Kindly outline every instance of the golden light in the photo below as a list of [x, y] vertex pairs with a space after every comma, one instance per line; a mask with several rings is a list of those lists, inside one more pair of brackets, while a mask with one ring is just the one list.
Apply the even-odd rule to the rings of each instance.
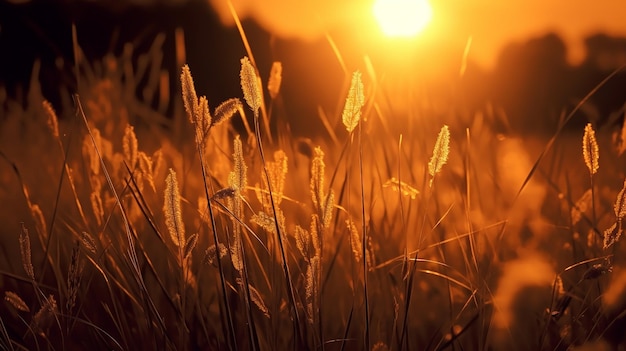
[[373, 6], [374, 15], [382, 30], [387, 36], [394, 37], [411, 37], [420, 33], [428, 24], [432, 17], [432, 8], [427, 0], [376, 0]]

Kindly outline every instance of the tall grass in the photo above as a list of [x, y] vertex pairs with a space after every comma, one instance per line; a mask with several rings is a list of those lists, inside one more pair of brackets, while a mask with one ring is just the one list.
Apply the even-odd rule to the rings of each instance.
[[[5, 204], [1, 242], [0, 280], [5, 303], [0, 306], [0, 341], [3, 349], [96, 349], [367, 350], [519, 349], [524, 350], [623, 346], [625, 280], [621, 252], [624, 209], [622, 127], [587, 126], [584, 131], [564, 131], [568, 116], [550, 140], [522, 138], [513, 131], [501, 135], [494, 126], [507, 117], [486, 106], [465, 119], [451, 107], [444, 118], [415, 95], [414, 119], [395, 120], [374, 67], [347, 75], [341, 115], [322, 116], [328, 129], [304, 139], [285, 134], [270, 136], [270, 122], [287, 131], [287, 120], [277, 120], [282, 76], [289, 74], [289, 67], [275, 62], [270, 72], [260, 72], [252, 57], [242, 57], [239, 79], [243, 100], [236, 96], [212, 107], [205, 96], [198, 96], [190, 66], [180, 66], [180, 96], [164, 99], [179, 107], [167, 118], [149, 101], [137, 101], [130, 85], [142, 80], [125, 57], [106, 57], [127, 66], [123, 72], [103, 70], [97, 75], [89, 63], [79, 62], [80, 92], [72, 96], [74, 109], [60, 114], [41, 96], [33, 95], [27, 108], [3, 107], [5, 115], [0, 143], [0, 195]], [[144, 72], [161, 75], [157, 60], [137, 62]], [[149, 91], [160, 91], [163, 80], [151, 77]], [[232, 119], [241, 119], [245, 127], [236, 130]]]

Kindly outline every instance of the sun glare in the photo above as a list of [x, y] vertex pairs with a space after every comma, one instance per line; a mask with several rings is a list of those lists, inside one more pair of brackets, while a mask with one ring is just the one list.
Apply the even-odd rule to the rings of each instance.
[[382, 30], [387, 36], [394, 37], [412, 37], [420, 33], [428, 24], [432, 16], [432, 8], [427, 0], [376, 0], [373, 7], [374, 15]]

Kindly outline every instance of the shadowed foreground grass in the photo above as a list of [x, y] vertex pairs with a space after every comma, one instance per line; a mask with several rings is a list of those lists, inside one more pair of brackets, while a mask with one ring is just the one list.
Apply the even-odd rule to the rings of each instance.
[[[6, 302], [0, 305], [0, 344], [3, 349], [94, 349], [389, 350], [521, 350], [612, 349], [623, 344], [625, 279], [620, 240], [625, 213], [623, 155], [625, 128], [588, 126], [584, 131], [556, 131], [551, 141], [496, 131], [504, 117], [488, 107], [465, 118], [451, 110], [443, 118], [415, 95], [413, 115], [424, 118], [394, 119], [374, 70], [347, 74], [341, 115], [320, 117], [328, 129], [304, 139], [290, 135], [288, 121], [278, 119], [282, 66], [277, 62], [270, 72], [258, 72], [253, 60], [242, 58], [240, 78], [243, 100], [235, 97], [213, 107], [195, 88], [191, 69], [185, 65], [181, 72], [181, 97], [160, 96], [158, 103], [134, 98], [138, 77], [116, 69], [109, 56], [99, 72], [86, 77], [79, 94], [71, 96], [74, 113], [65, 111], [62, 119], [34, 87], [26, 108], [5, 100], [0, 143], [0, 197], [3, 201], [0, 270], [0, 286]], [[148, 81], [153, 97], [163, 82], [155, 68]], [[165, 118], [165, 105], [175, 105], [173, 118]]]

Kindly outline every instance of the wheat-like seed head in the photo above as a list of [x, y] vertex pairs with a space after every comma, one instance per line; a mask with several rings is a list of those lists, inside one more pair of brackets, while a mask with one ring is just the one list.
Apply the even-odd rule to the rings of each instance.
[[196, 124], [198, 104], [198, 99], [195, 88], [192, 76], [188, 65], [183, 65], [182, 72], [180, 77], [182, 90], [182, 96], [185, 110], [189, 119], [192, 124]]
[[76, 299], [80, 285], [81, 281], [82, 272], [84, 267], [80, 259], [80, 243], [78, 240], [76, 244], [72, 251], [70, 265], [68, 271], [67, 285], [68, 289], [68, 296], [66, 301], [66, 305], [67, 311], [71, 312], [75, 305]]
[[200, 140], [204, 140], [212, 123], [212, 117], [209, 109], [208, 100], [205, 96], [201, 96], [199, 99], [197, 111], [198, 114], [196, 126], [196, 133]]
[[250, 296], [251, 300], [264, 315], [266, 318], [270, 318], [269, 310], [264, 301], [261, 294], [260, 293], [256, 288], [249, 284], [248, 289], [249, 287]]
[[274, 217], [269, 215], [263, 211], [259, 211], [257, 214], [253, 214], [250, 220], [253, 224], [254, 223], [268, 232], [272, 233], [276, 233], [276, 227]]
[[233, 157], [234, 169], [229, 173], [228, 180], [228, 186], [234, 190], [234, 196], [227, 198], [227, 207], [232, 210], [233, 215], [232, 219], [233, 225], [233, 230], [230, 242], [231, 260], [233, 265], [241, 275], [244, 263], [243, 256], [243, 248], [241, 242], [241, 225], [239, 221], [243, 216], [243, 195], [247, 186], [247, 167], [244, 160], [242, 143], [238, 135], [233, 142]]
[[233, 234], [234, 238], [230, 247], [231, 259], [234, 268], [241, 274], [243, 273], [243, 266], [244, 264], [242, 247], [240, 239], [240, 234]]
[[298, 225], [296, 225], [294, 234], [297, 248], [305, 260], [309, 259], [308, 255], [310, 244], [310, 236], [309, 232]]
[[614, 212], [617, 218], [619, 219], [623, 219], [626, 215], [626, 181], [625, 179], [623, 186], [623, 187], [618, 194], [614, 206]]
[[604, 231], [603, 236], [603, 248], [606, 249], [618, 241], [622, 234], [623, 229], [622, 226], [622, 220], [618, 219], [611, 227]]
[[91, 253], [95, 255], [97, 252], [97, 246], [96, 241], [91, 234], [87, 233], [88, 232], [83, 231], [81, 235], [81, 242], [84, 248]]
[[282, 62], [275, 61], [272, 65], [269, 78], [267, 87], [271, 98], [274, 99], [278, 96], [282, 80]]
[[232, 98], [223, 102], [216, 108], [214, 113], [215, 117], [211, 125], [214, 126], [218, 125], [230, 119], [236, 112], [241, 110], [243, 106], [241, 102], [238, 98]]
[[156, 192], [156, 186], [154, 180], [153, 160], [149, 156], [143, 152], [139, 152], [138, 163], [139, 161], [139, 167], [146, 180], [154, 192]]
[[130, 169], [134, 170], [138, 160], [138, 142], [134, 131], [134, 127], [129, 124], [125, 127], [125, 132], [122, 141], [123, 150], [124, 158]]
[[373, 239], [372, 241], [372, 236], [368, 236], [367, 238], [366, 257], [367, 267], [371, 267], [375, 266], [376, 262], [376, 259], [375, 254], [378, 250], [378, 246], [374, 244]]
[[198, 241], [198, 234], [194, 232], [187, 240], [185, 247], [183, 251], [183, 255], [184, 259], [188, 259], [191, 255], [193, 250], [196, 246]]
[[33, 264], [32, 263], [31, 247], [30, 238], [28, 230], [22, 222], [21, 226], [21, 230], [19, 238], [21, 256], [24, 269], [28, 277], [33, 281], [35, 280]]
[[166, 179], [166, 188], [164, 196], [164, 211], [167, 227], [171, 238], [175, 245], [179, 247], [185, 247], [185, 232], [180, 205], [180, 195], [175, 171], [170, 168], [169, 173]]
[[346, 222], [347, 227], [350, 234], [350, 242], [353, 254], [357, 263], [362, 259], [362, 241], [359, 234], [357, 227], [351, 219], [347, 219]]
[[361, 78], [361, 71], [355, 71], [352, 76], [351, 84], [343, 111], [342, 116], [342, 120], [348, 132], [352, 132], [358, 124], [361, 117], [361, 109], [363, 106], [365, 101], [363, 84]]
[[58, 138], [59, 136], [58, 118], [56, 113], [52, 105], [47, 99], [42, 102], [42, 106], [47, 116], [47, 123], [52, 133], [55, 138]]
[[317, 208], [321, 208], [323, 205], [323, 201], [325, 197], [323, 192], [324, 186], [324, 176], [325, 168], [324, 157], [324, 153], [320, 147], [316, 147], [314, 151], [314, 157], [311, 164], [311, 172], [310, 189], [313, 203]]
[[30, 310], [26, 303], [21, 298], [21, 297], [14, 292], [10, 291], [5, 291], [5, 300], [15, 308], [20, 311], [25, 312], [30, 312]]
[[594, 130], [590, 122], [585, 126], [584, 133], [582, 143], [583, 153], [583, 157], [586, 165], [592, 175], [598, 172], [599, 166], [599, 149]]
[[321, 254], [321, 239], [320, 234], [318, 230], [319, 219], [317, 215], [313, 214], [311, 216], [310, 230], [309, 228], [310, 236], [311, 240], [314, 251], [314, 256], [320, 256]]
[[[268, 162], [266, 163], [266, 167], [271, 187], [274, 204], [275, 206], [279, 206], [283, 199], [286, 176], [288, 169], [288, 160], [284, 151], [279, 150], [274, 153], [274, 161]], [[263, 204], [267, 211], [271, 211], [271, 203], [269, 193], [259, 190], [257, 193], [257, 197]], [[265, 177], [262, 177], [265, 188], [269, 190]]]
[[315, 300], [316, 301], [318, 293], [318, 278], [320, 265], [320, 261], [319, 256], [315, 255], [310, 261], [307, 268], [306, 275], [306, 288], [305, 286], [306, 296], [307, 312], [309, 323], [313, 323], [315, 313], [317, 309]]
[[[235, 195], [235, 191], [232, 187], [228, 187], [219, 190], [215, 192], [213, 196], [210, 198], [213, 200], [220, 200], [228, 198], [233, 198]], [[204, 204], [206, 208], [206, 199], [204, 199]]]
[[625, 179], [623, 187], [618, 194], [614, 206], [614, 212], [616, 216], [616, 221], [611, 227], [604, 231], [604, 239], [603, 246], [605, 250], [620, 239], [623, 229], [623, 222], [626, 216], [626, 181]]
[[262, 105], [262, 95], [258, 77], [255, 69], [252, 65], [248, 57], [246, 56], [241, 59], [241, 68], [240, 73], [241, 87], [246, 101], [249, 106], [256, 114]]
[[48, 299], [45, 299], [43, 304], [39, 311], [35, 315], [32, 321], [32, 325], [33, 329], [37, 331], [39, 335], [43, 336], [45, 337], [48, 329], [55, 319], [58, 312], [57, 303], [53, 295], [49, 295]]
[[145, 178], [146, 178], [143, 172], [137, 172], [134, 174], [135, 178], [135, 183], [140, 194], [144, 192]]
[[[253, 214], [251, 218], [251, 222], [256, 224], [268, 232], [276, 235], [276, 227], [274, 215], [270, 215], [263, 211], [259, 211], [258, 214]], [[281, 233], [285, 233], [285, 220], [284, 213], [280, 209], [276, 209], [276, 217], [279, 221], [278, 226]]]
[[93, 175], [98, 175], [100, 171], [100, 160], [96, 150], [96, 146], [102, 153], [102, 140], [100, 132], [96, 127], [91, 127], [91, 134], [93, 137], [93, 142], [90, 135], [85, 135], [83, 142], [83, 152], [88, 159], [91, 171]]
[[450, 133], [448, 125], [444, 125], [441, 129], [438, 135], [434, 148], [433, 154], [429, 163], [429, 173], [431, 177], [430, 185], [432, 186], [433, 180], [436, 174], [440, 172], [443, 166], [447, 163], [449, 152]]
[[323, 215], [322, 220], [322, 224], [323, 228], [329, 228], [331, 223], [332, 217], [333, 212], [335, 204], [334, 191], [330, 190], [324, 201]]
[[392, 177], [383, 184], [384, 189], [389, 187], [393, 189], [394, 191], [399, 192], [404, 196], [409, 196], [413, 200], [419, 195], [419, 191], [410, 185], [402, 181], [400, 181], [394, 177]]
[[228, 181], [229, 186], [235, 190], [236, 196], [240, 196], [245, 190], [247, 186], [247, 166], [246, 166], [243, 154], [243, 148], [241, 140], [239, 136], [236, 136], [233, 143], [233, 153], [234, 167], [233, 171], [229, 174]]
[[228, 250], [224, 244], [220, 243], [219, 246], [219, 250], [217, 249], [215, 245], [212, 245], [207, 248], [205, 252], [205, 262], [209, 264], [213, 264], [218, 258], [218, 253], [219, 255], [219, 259], [220, 259], [227, 255], [228, 251]]
[[[247, 288], [249, 289], [250, 297], [251, 302], [264, 314], [266, 318], [270, 317], [268, 308], [263, 300], [262, 296], [258, 290], [254, 286], [250, 285], [248, 280]], [[235, 279], [237, 284], [242, 290], [245, 283], [242, 278], [239, 277]]]

